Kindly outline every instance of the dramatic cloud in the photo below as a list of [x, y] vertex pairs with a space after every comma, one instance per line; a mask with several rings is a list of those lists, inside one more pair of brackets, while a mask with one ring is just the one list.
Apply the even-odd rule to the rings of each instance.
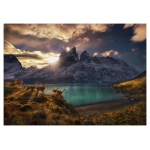
[[77, 37], [83, 34], [88, 30], [92, 30], [94, 32], [104, 32], [108, 30], [112, 25], [98, 24], [5, 24], [4, 27], [5, 31], [9, 31], [21, 33], [19, 34], [24, 35], [31, 35], [40, 38], [45, 38], [52, 39], [54, 38], [68, 42], [68, 40], [72, 38]]
[[101, 56], [105, 57], [109, 56], [113, 56], [111, 55], [116, 56], [118, 55], [119, 57], [119, 52], [112, 50], [108, 50], [110, 51], [106, 51], [103, 53], [101, 53]]
[[125, 24], [124, 27], [124, 29], [131, 27], [133, 27], [133, 31], [134, 35], [131, 39], [131, 41], [136, 42], [140, 42], [145, 40], [146, 38], [146, 24]]
[[51, 53], [44, 53], [40, 51], [34, 51], [30, 52], [25, 50], [16, 49], [12, 44], [7, 41], [4, 41], [4, 54], [11, 54], [15, 55], [24, 67], [28, 68], [28, 67], [36, 65], [39, 68], [41, 68], [49, 64], [50, 63], [52, 63], [58, 60], [60, 54], [49, 52]]
[[124, 27], [124, 29], [128, 28], [133, 26], [135, 24], [125, 24]]
[[107, 24], [107, 26], [102, 24], [93, 24], [91, 25], [90, 26], [91, 30], [94, 32], [105, 32], [105, 31], [109, 29], [107, 28], [111, 25], [108, 26]]
[[[81, 53], [85, 50], [91, 55], [98, 56], [104, 56], [119, 57], [121, 56], [123, 60], [134, 66], [134, 67], [138, 69], [143, 70], [143, 66], [139, 64], [145, 64], [145, 59], [142, 58], [143, 55], [145, 55], [146, 43], [146, 30], [146, 25], [140, 24], [80, 24], [4, 24], [4, 39], [5, 41], [4, 45], [5, 49], [4, 53], [16, 55], [19, 60], [23, 65], [27, 67], [35, 65], [39, 67], [45, 66], [52, 62], [56, 61], [59, 57], [60, 54], [64, 51], [69, 51], [72, 47], [76, 47], [79, 58]], [[137, 66], [136, 62], [140, 62]], [[144, 42], [138, 42], [142, 40]], [[136, 52], [136, 55], [133, 53]], [[129, 41], [132, 40], [133, 42]], [[137, 48], [138, 50], [134, 49]], [[141, 60], [138, 59], [141, 58]]]
[[29, 54], [27, 51], [26, 53], [18, 54], [14, 54], [17, 58], [21, 58], [30, 59], [42, 60], [43, 58], [36, 54]]
[[89, 40], [86, 36], [83, 40], [84, 42], [88, 42]]
[[146, 24], [141, 24], [139, 25], [135, 25], [133, 29], [134, 29], [134, 33], [135, 35], [130, 39], [135, 42], [140, 42], [145, 40], [146, 38]]
[[5, 24], [4, 27], [4, 39], [8, 41], [13, 44], [16, 48], [20, 49], [24, 49], [28, 51], [43, 50], [41, 51], [45, 53], [52, 52], [56, 51], [54, 52], [60, 53], [65, 50], [65, 47], [73, 47], [75, 46], [81, 48], [88, 47], [84, 45], [86, 44], [93, 43], [93, 41], [91, 40], [94, 40], [94, 44], [97, 42], [93, 39], [90, 39], [95, 37], [96, 33], [103, 33], [109, 30], [113, 26], [109, 24], [57, 24]]
[[11, 43], [5, 40], [4, 43], [4, 53], [7, 54], [20, 54], [22, 52], [20, 50], [15, 48]]

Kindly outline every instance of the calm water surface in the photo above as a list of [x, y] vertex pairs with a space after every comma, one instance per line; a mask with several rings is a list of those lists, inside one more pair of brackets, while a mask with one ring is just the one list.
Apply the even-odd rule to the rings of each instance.
[[50, 84], [46, 90], [45, 92], [46, 94], [50, 94], [52, 93], [52, 89], [57, 87], [58, 88], [61, 90], [65, 89], [65, 93], [64, 91], [63, 95], [66, 101], [76, 107], [77, 106], [81, 106], [93, 104], [103, 102], [111, 101], [120, 99], [123, 95], [123, 94], [116, 93], [111, 89], [110, 89], [108, 85], [92, 84]]

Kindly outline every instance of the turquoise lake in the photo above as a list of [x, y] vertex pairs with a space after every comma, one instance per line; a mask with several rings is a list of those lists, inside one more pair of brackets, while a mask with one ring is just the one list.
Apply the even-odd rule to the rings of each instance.
[[75, 107], [82, 106], [99, 103], [101, 102], [105, 102], [110, 101], [122, 99], [120, 98], [125, 95], [117, 93], [116, 93], [111, 89], [110, 89], [108, 85], [90, 84], [50, 84], [46, 90], [45, 91], [46, 94], [52, 94], [52, 89], [55, 88], [59, 88], [59, 90], [61, 90], [65, 89], [65, 92], [63, 94], [64, 98], [67, 102], [71, 104]]

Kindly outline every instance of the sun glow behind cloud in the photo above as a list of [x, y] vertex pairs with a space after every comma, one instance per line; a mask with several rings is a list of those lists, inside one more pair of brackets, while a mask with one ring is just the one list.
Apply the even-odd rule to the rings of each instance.
[[69, 51], [71, 49], [68, 47], [66, 47], [66, 51]]
[[22, 66], [27, 68], [31, 66], [37, 66], [37, 68], [41, 68], [48, 65], [49, 63], [53, 63], [57, 61], [59, 59], [59, 55], [61, 54], [55, 53], [44, 53], [39, 50], [34, 51], [30, 52], [25, 50], [21, 50], [16, 48], [9, 42], [5, 40], [4, 43], [4, 54], [12, 54], [16, 56], [20, 62], [21, 62]]
[[59, 58], [60, 54], [50, 53], [51, 54], [47, 54], [49, 55], [47, 59], [50, 63], [54, 63], [59, 60]]

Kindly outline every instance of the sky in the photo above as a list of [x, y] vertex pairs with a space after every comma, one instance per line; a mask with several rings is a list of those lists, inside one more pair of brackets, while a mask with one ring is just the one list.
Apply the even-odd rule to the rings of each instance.
[[27, 68], [31, 66], [36, 66], [39, 68], [46, 66], [58, 60], [60, 54], [64, 51], [68, 51], [75, 46], [80, 59], [80, 54], [85, 50], [92, 56], [105, 57], [109, 56], [118, 59], [123, 60], [131, 66], [132, 66], [139, 71], [143, 72], [146, 68], [146, 24], [4, 24], [4, 54], [14, 54], [18, 59], [21, 62], [22, 66]]

